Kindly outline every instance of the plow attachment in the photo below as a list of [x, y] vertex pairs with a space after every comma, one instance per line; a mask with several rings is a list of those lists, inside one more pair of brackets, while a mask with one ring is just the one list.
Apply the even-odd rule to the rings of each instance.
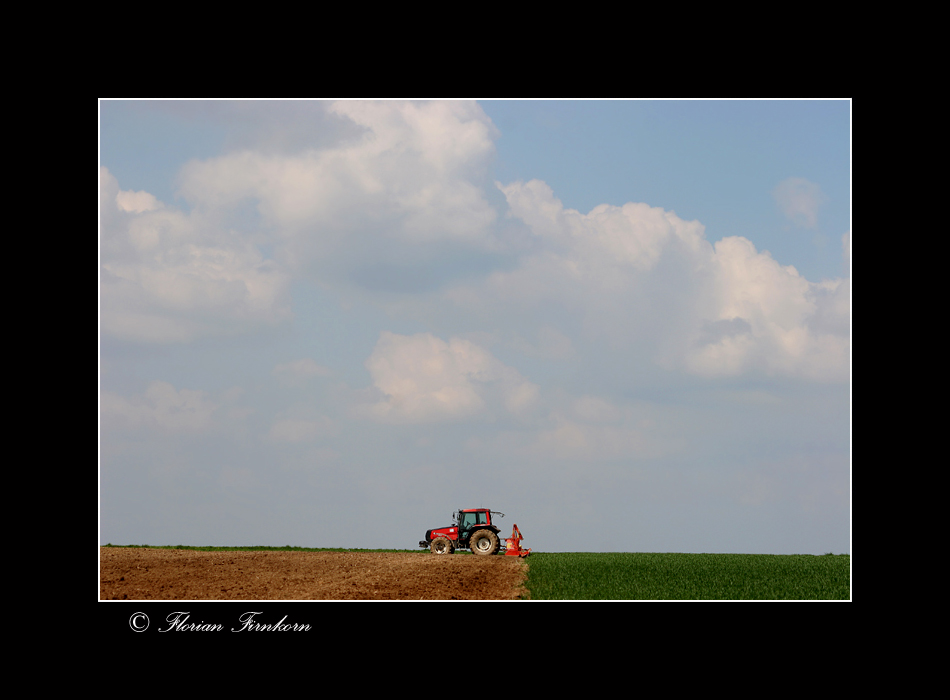
[[530, 549], [521, 549], [520, 543], [523, 537], [516, 523], [514, 524], [512, 533], [510, 537], [506, 539], [506, 547], [505, 556], [514, 556], [525, 557], [529, 555], [531, 551]]

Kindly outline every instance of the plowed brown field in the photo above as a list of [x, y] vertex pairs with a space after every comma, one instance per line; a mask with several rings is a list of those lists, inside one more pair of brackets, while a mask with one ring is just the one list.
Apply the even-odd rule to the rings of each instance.
[[100, 549], [100, 600], [512, 600], [528, 597], [523, 585], [527, 569], [525, 561], [517, 557], [452, 554], [441, 556], [424, 553], [304, 552], [296, 551], [201, 551], [172, 549], [107, 547]]

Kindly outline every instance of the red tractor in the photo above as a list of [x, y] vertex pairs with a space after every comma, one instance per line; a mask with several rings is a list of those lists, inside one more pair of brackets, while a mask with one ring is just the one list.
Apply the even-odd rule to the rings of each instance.
[[451, 554], [457, 549], [468, 548], [475, 555], [492, 555], [503, 551], [507, 555], [526, 556], [531, 550], [522, 550], [520, 546], [521, 534], [515, 524], [512, 535], [502, 546], [499, 536], [500, 530], [492, 522], [492, 515], [504, 517], [502, 513], [483, 508], [456, 511], [453, 515], [454, 525], [428, 530], [423, 541], [418, 542], [421, 548], [429, 548], [433, 554]]

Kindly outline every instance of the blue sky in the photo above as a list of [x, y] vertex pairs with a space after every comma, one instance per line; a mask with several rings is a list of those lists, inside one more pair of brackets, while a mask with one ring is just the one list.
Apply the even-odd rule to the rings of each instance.
[[483, 101], [473, 102], [102, 101], [99, 112], [99, 526], [101, 543], [407, 548], [458, 508], [485, 506], [505, 512], [536, 551], [637, 551], [799, 553], [850, 552], [850, 101]]

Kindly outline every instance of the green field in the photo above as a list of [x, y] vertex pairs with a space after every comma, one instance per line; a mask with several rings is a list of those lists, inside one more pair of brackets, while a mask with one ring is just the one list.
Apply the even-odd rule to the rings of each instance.
[[533, 553], [528, 557], [529, 571], [527, 586], [532, 600], [850, 600], [850, 555], [663, 554], [641, 553]]

